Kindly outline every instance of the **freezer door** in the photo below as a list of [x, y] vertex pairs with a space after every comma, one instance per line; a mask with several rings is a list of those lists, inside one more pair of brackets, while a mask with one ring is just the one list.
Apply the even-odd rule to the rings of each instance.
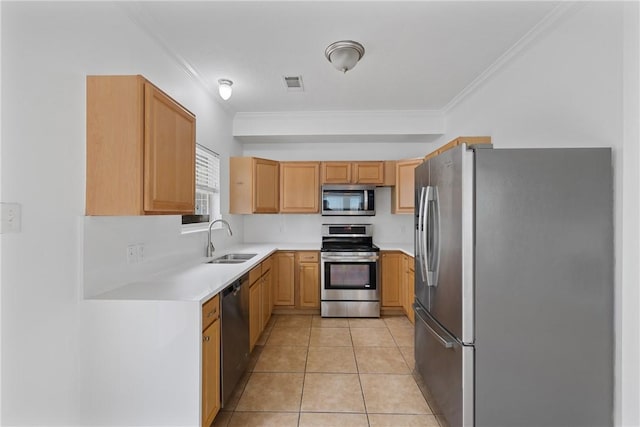
[[414, 306], [415, 318], [415, 334], [416, 370], [421, 377], [426, 388], [429, 404], [433, 406], [434, 412], [441, 414], [445, 417], [449, 427], [474, 426], [474, 397], [473, 393], [474, 385], [474, 348], [470, 346], [464, 346], [440, 327], [417, 302]]
[[429, 285], [428, 309], [431, 315], [451, 334], [462, 342], [469, 344], [473, 343], [473, 180], [473, 151], [467, 150], [466, 145], [460, 145], [430, 160], [428, 192], [430, 201], [426, 210], [426, 222], [427, 234], [426, 255], [427, 263], [432, 265], [433, 273]]

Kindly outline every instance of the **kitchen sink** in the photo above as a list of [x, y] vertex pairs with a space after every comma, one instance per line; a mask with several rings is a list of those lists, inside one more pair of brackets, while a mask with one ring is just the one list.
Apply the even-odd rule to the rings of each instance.
[[252, 258], [258, 254], [252, 253], [238, 253], [234, 254], [227, 254], [216, 258], [208, 262], [212, 264], [237, 264], [242, 263]]

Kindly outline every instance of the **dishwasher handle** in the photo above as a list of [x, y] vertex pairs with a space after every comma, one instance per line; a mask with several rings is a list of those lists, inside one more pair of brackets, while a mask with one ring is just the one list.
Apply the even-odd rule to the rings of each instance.
[[222, 291], [222, 297], [224, 298], [230, 295], [232, 293], [235, 298], [240, 291], [244, 282], [248, 279], [248, 275], [245, 275], [235, 281], [230, 285]]

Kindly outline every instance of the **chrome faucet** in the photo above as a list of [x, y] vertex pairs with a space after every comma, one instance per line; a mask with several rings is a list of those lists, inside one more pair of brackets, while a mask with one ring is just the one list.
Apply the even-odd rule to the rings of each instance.
[[212, 226], [217, 223], [220, 222], [226, 225], [227, 227], [229, 237], [230, 236], [232, 236], [232, 231], [230, 226], [228, 222], [222, 219], [218, 219], [213, 221], [209, 224], [208, 233], [207, 255], [207, 257], [212, 257], [215, 250], [215, 248], [213, 244], [212, 245], [211, 234]]

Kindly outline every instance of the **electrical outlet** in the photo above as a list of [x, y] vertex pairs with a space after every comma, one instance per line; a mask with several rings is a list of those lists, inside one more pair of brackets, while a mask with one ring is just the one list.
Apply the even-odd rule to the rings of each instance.
[[145, 254], [144, 255], [145, 249], [145, 248], [144, 244], [138, 244], [137, 246], [136, 244], [137, 256], [137, 262], [143, 262]]
[[139, 262], [138, 261], [138, 256], [137, 245], [128, 245], [127, 248], [126, 256], [127, 264], [131, 264]]
[[21, 231], [21, 208], [20, 204], [14, 203], [0, 203], [0, 233], [16, 233]]

